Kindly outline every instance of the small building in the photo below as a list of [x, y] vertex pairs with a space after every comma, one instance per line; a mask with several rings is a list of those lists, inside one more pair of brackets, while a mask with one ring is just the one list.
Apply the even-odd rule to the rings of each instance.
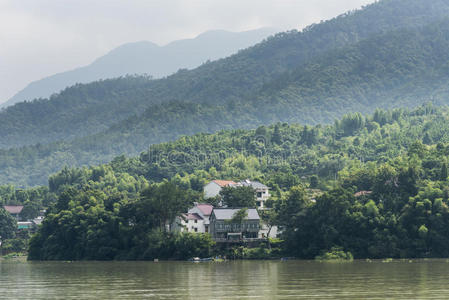
[[195, 213], [187, 213], [177, 217], [176, 218], [174, 223], [171, 227], [172, 231], [179, 232], [193, 232], [204, 233], [204, 220], [202, 217]]
[[199, 215], [203, 219], [203, 223], [202, 223], [204, 228], [201, 228], [199, 232], [209, 232], [209, 227], [210, 221], [209, 219], [214, 207], [210, 204], [200, 203], [195, 203], [193, 208], [189, 209], [188, 213], [195, 213]]
[[16, 227], [20, 230], [29, 230], [33, 229], [35, 225], [34, 224], [34, 223], [30, 221], [26, 221], [24, 222], [17, 222], [18, 227]]
[[213, 239], [217, 242], [246, 242], [259, 240], [260, 220], [259, 214], [256, 209], [247, 209], [247, 217], [240, 223], [232, 223], [233, 216], [241, 209], [235, 208], [214, 208], [210, 217], [210, 233]]
[[45, 216], [39, 216], [35, 218], [31, 221], [33, 222], [35, 226], [37, 226], [41, 225], [42, 221], [43, 223], [44, 217]]
[[18, 222], [20, 219], [20, 213], [22, 212], [23, 208], [23, 206], [19, 205], [4, 205], [3, 208], [7, 211], [14, 217], [15, 217]]
[[188, 213], [183, 214], [175, 219], [174, 223], [171, 227], [172, 231], [183, 232], [192, 232], [205, 233], [209, 232], [209, 218], [213, 209], [213, 206], [209, 204], [201, 204], [195, 203], [194, 207], [188, 210]]
[[203, 190], [204, 192], [204, 199], [213, 198], [217, 196], [218, 196], [222, 188], [225, 187], [235, 184], [237, 184], [233, 181], [223, 180], [214, 180], [204, 186]]

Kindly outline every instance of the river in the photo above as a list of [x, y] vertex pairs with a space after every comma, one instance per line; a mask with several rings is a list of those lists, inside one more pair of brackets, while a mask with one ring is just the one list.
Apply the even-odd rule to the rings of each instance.
[[7, 261], [0, 262], [0, 299], [144, 299], [148, 298], [161, 299], [449, 299], [449, 260], [398, 260], [393, 262], [371, 261], [357, 261], [345, 263], [323, 263], [312, 261], [231, 261], [219, 263], [209, 262], [200, 263], [180, 262], [41, 262]]

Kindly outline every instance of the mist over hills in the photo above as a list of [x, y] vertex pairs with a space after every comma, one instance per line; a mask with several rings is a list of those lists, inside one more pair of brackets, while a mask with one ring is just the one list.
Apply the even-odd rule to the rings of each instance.
[[279, 31], [274, 28], [262, 28], [243, 32], [232, 32], [221, 30], [208, 31], [194, 38], [174, 41], [164, 46], [160, 46], [148, 41], [143, 41], [125, 44], [118, 47], [86, 66], [53, 75], [33, 82], [4, 103], [0, 104], [0, 108], [12, 105], [19, 102], [28, 101], [39, 98], [48, 98], [53, 94], [78, 83], [87, 83], [99, 80], [118, 77], [126, 75], [147, 74], [154, 78], [159, 78], [167, 76], [181, 69], [192, 69], [209, 60], [214, 60], [228, 56], [240, 50], [256, 44], [265, 38]]
[[0, 113], [0, 145], [4, 150], [0, 150], [0, 183], [14, 182], [23, 185], [43, 184], [48, 176], [65, 165], [74, 166], [95, 164], [105, 162], [122, 153], [134, 155], [146, 149], [149, 145], [172, 140], [184, 135], [235, 128], [252, 128], [277, 122], [298, 122], [307, 124], [328, 123], [348, 112], [355, 111], [369, 113], [380, 107], [413, 107], [429, 101], [442, 106], [449, 101], [449, 53], [449, 1], [434, 1], [430, 4], [423, 0], [385, 0], [325, 22], [311, 26], [301, 32], [294, 31], [278, 34], [261, 43], [227, 58], [205, 64], [193, 70], [183, 70], [161, 80], [150, 80], [145, 77], [127, 77], [74, 86], [50, 98], [11, 106]]

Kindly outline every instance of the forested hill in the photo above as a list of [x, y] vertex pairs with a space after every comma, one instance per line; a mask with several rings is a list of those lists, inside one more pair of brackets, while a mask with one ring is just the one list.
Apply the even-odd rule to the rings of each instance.
[[[343, 15], [329, 21], [311, 26], [300, 32], [294, 31], [276, 35], [268, 40], [228, 58], [206, 64], [192, 71], [182, 71], [165, 79], [150, 81], [145, 78], [126, 78], [110, 80], [72, 87], [49, 99], [16, 105], [0, 112], [0, 147], [7, 148], [63, 140], [69, 140], [99, 132], [112, 125], [142, 111], [159, 109], [151, 106], [159, 103], [178, 102], [191, 102], [223, 105], [229, 102], [255, 97], [263, 86], [273, 81], [277, 82], [279, 77], [330, 51], [347, 46], [381, 33], [402, 28], [419, 27], [449, 15], [449, 1], [437, 0], [430, 4], [424, 0], [384, 0], [371, 5], [361, 10]], [[298, 117], [296, 121], [304, 121]]]
[[257, 43], [269, 36], [279, 31], [273, 28], [262, 28], [255, 30], [240, 32], [231, 32], [220, 30], [208, 31], [192, 39], [178, 40], [162, 46], [146, 41], [125, 44], [120, 46], [103, 56], [97, 59], [90, 65], [50, 76], [31, 83], [15, 95], [4, 104], [0, 104], [0, 108], [12, 105], [16, 103], [37, 98], [45, 98], [77, 83], [87, 83], [103, 79], [113, 78], [130, 74], [148, 74], [155, 78], [159, 78], [170, 75], [183, 68], [191, 69], [200, 65], [208, 60], [214, 60], [228, 56]]
[[207, 181], [218, 178], [235, 180], [249, 178], [263, 182], [271, 188], [272, 197], [266, 204], [274, 209], [260, 213], [265, 221], [283, 227], [282, 242], [272, 246], [277, 250], [261, 250], [258, 256], [241, 256], [266, 259], [270, 254], [310, 259], [325, 252], [340, 248], [353, 254], [355, 258], [406, 258], [449, 257], [449, 191], [448, 187], [449, 115], [448, 109], [426, 105], [414, 110], [398, 109], [388, 111], [378, 110], [372, 115], [365, 117], [358, 113], [347, 115], [333, 125], [311, 127], [278, 123], [269, 127], [261, 126], [254, 130], [236, 130], [185, 137], [173, 142], [152, 146], [150, 151], [133, 158], [118, 157], [108, 164], [89, 168], [64, 169], [49, 178], [49, 187], [19, 191], [11, 187], [0, 188], [0, 198], [11, 203], [24, 203], [30, 215], [44, 205], [48, 205], [46, 218], [30, 243], [30, 259], [57, 260], [93, 260], [175, 258], [182, 259], [209, 252], [211, 244], [201, 240], [202, 235], [166, 235], [161, 233], [161, 224], [169, 224], [195, 201], [201, 200], [202, 188]]

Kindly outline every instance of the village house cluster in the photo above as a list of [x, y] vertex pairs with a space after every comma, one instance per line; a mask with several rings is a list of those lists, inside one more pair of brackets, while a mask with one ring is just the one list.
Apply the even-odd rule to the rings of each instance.
[[37, 217], [33, 219], [24, 219], [21, 215], [24, 206], [20, 205], [4, 205], [3, 208], [12, 216], [16, 219], [17, 223], [17, 229], [20, 230], [28, 230], [32, 231], [36, 229], [42, 222], [44, 218], [45, 211], [41, 211], [38, 217]]
[[232, 222], [233, 218], [242, 208], [227, 207], [221, 200], [216, 208], [212, 204], [201, 203], [197, 203], [185, 213], [177, 217], [171, 227], [171, 231], [182, 232], [186, 232], [209, 233], [216, 242], [248, 242], [264, 240], [268, 237], [273, 238], [277, 236], [277, 226], [270, 228], [261, 219], [259, 212], [267, 209], [266, 202], [270, 197], [269, 188], [260, 182], [247, 180], [237, 182], [224, 180], [213, 180], [204, 186], [204, 199], [214, 198], [220, 195], [220, 191], [225, 187], [235, 187], [246, 186], [253, 187], [256, 207], [246, 208], [246, 217], [239, 223]]
[[[259, 213], [268, 210], [266, 202], [270, 197], [269, 187], [259, 182], [247, 180], [237, 182], [224, 180], [213, 180], [203, 187], [205, 200], [220, 196], [220, 191], [225, 187], [251, 187], [254, 191], [256, 207], [245, 208], [245, 218], [237, 223], [232, 221], [234, 217], [242, 208], [232, 207], [227, 207], [221, 200], [216, 207], [207, 203], [196, 203], [185, 213], [175, 218], [175, 220], [169, 229], [175, 232], [209, 233], [216, 242], [255, 242], [266, 239], [268, 237], [272, 238], [277, 237], [278, 229], [275, 225], [270, 228], [262, 220]], [[24, 207], [20, 205], [6, 205], [2, 207], [11, 214], [17, 221], [17, 229], [33, 231], [42, 223], [45, 211], [42, 211], [38, 217], [30, 220], [22, 218], [21, 214]]]

